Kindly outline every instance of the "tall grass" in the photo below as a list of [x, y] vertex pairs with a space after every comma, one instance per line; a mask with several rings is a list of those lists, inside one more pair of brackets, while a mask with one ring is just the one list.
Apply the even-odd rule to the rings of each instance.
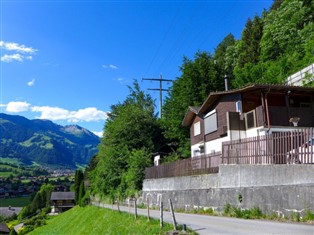
[[141, 235], [156, 234], [165, 234], [165, 232], [174, 229], [169, 224], [165, 224], [163, 229], [160, 228], [158, 220], [152, 220], [148, 221], [146, 217], [139, 217], [135, 220], [134, 216], [123, 212], [113, 211], [109, 209], [96, 207], [92, 206], [82, 207], [77, 206], [66, 212], [46, 221], [47, 225], [38, 228], [28, 234], [35, 235], [64, 235], [69, 234], [82, 235], [91, 234], [95, 235], [102, 234], [137, 234]]

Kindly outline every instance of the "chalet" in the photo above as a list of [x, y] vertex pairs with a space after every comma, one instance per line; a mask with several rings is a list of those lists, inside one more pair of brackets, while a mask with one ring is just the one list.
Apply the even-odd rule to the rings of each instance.
[[238, 140], [250, 137], [263, 136], [271, 133], [286, 132], [304, 128], [314, 127], [314, 88], [282, 85], [270, 85], [253, 84], [237, 89], [210, 93], [204, 102], [201, 107], [189, 107], [182, 123], [183, 126], [190, 128], [191, 151], [191, 157], [202, 156], [222, 151], [222, 143], [228, 141]]
[[72, 208], [73, 207], [75, 206], [75, 192], [52, 192], [51, 195], [52, 208], [52, 212], [55, 213], [60, 213]]

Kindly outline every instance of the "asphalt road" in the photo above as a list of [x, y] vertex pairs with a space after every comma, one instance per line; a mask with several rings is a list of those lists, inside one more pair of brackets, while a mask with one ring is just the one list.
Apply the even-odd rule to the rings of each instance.
[[[175, 213], [175, 217], [178, 224], [184, 224], [196, 232], [201, 235], [220, 234], [228, 234], [232, 235], [239, 234], [285, 234], [304, 235], [308, 234], [310, 235], [314, 235], [314, 224], [288, 223], [270, 221], [262, 220], [247, 220], [234, 218], [213, 216], [191, 214], [179, 213]], [[117, 205], [113, 205], [115, 206], [95, 202], [94, 205], [111, 209], [117, 210]], [[172, 223], [172, 218], [170, 212], [165, 211], [163, 216], [165, 222]], [[154, 218], [159, 219], [159, 211], [155, 210], [150, 210], [150, 217]], [[122, 211], [134, 213], [134, 208], [129, 208], [124, 206], [120, 206], [120, 210]], [[147, 216], [147, 209], [138, 209], [137, 211], [138, 215], [142, 215]]]

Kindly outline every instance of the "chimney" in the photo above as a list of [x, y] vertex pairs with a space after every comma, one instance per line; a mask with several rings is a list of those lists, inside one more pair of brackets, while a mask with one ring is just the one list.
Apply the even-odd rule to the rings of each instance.
[[226, 74], [224, 77], [225, 87], [225, 91], [228, 91], [229, 87], [228, 82], [228, 78]]

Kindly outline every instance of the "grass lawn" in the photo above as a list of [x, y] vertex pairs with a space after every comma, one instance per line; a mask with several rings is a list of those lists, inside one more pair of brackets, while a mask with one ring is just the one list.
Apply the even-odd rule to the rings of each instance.
[[168, 231], [172, 230], [174, 228], [169, 224], [164, 224], [164, 228], [160, 230], [159, 221], [151, 219], [149, 223], [146, 217], [139, 216], [137, 220], [135, 220], [134, 216], [124, 212], [113, 211], [109, 209], [92, 206], [80, 207], [76, 206], [69, 211], [47, 220], [47, 225], [40, 227], [29, 233], [31, 235], [50, 235], [54, 234], [59, 235], [65, 235], [70, 234], [81, 235], [94, 234], [92, 235], [105, 234], [135, 234], [139, 235], [160, 234], [164, 234]]
[[0, 207], [5, 207], [9, 206], [16, 207], [23, 207], [29, 204], [30, 202], [30, 197], [20, 197], [16, 198], [12, 198], [4, 199], [0, 199]]
[[22, 164], [21, 163], [17, 158], [6, 158], [0, 157], [0, 162], [13, 164], [18, 165]]

